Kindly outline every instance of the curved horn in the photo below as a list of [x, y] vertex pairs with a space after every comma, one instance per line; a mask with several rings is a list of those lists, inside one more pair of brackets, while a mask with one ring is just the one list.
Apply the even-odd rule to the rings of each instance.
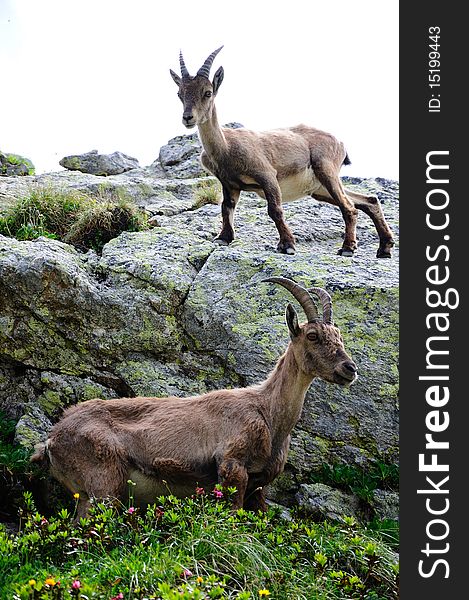
[[303, 287], [290, 279], [282, 277], [269, 277], [271, 278], [264, 279], [263, 282], [272, 282], [277, 283], [287, 289], [299, 303], [303, 309], [307, 318], [308, 322], [311, 322], [318, 319], [319, 317], [316, 306], [308, 291]]
[[333, 314], [332, 301], [331, 297], [327, 291], [321, 288], [309, 288], [308, 292], [316, 294], [319, 298], [321, 302], [323, 309], [323, 321], [328, 324], [333, 325]]
[[179, 58], [181, 73], [181, 74], [183, 78], [190, 77], [190, 75], [185, 65], [184, 59], [182, 53], [182, 51], [180, 51]]
[[201, 68], [198, 70], [197, 75], [209, 78], [210, 74], [210, 70], [214, 60], [216, 56], [223, 47], [222, 45], [221, 47], [216, 50], [210, 54], [210, 55], [205, 61]]

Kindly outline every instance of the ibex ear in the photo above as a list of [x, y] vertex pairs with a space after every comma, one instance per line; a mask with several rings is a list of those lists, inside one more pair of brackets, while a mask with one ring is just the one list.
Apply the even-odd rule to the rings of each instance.
[[300, 328], [298, 322], [298, 317], [296, 312], [292, 305], [293, 304], [288, 303], [286, 310], [286, 320], [289, 330], [291, 339], [293, 340], [295, 338], [300, 334]]
[[213, 89], [213, 93], [216, 94], [223, 80], [224, 76], [224, 71], [223, 67], [220, 66], [217, 70], [214, 76], [213, 83], [212, 81]]
[[172, 78], [177, 85], [180, 86], [182, 82], [182, 80], [180, 76], [176, 74], [173, 70], [170, 69], [170, 73]]

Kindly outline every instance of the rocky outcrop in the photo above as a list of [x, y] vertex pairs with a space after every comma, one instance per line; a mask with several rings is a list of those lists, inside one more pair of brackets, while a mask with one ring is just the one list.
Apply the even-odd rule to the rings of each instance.
[[13, 154], [9, 153], [5, 154], [0, 151], [0, 176], [11, 177], [33, 175], [35, 170], [33, 163], [28, 159], [17, 154]]
[[137, 159], [129, 156], [120, 152], [115, 152], [111, 154], [99, 154], [96, 149], [84, 154], [67, 156], [60, 160], [59, 164], [68, 170], [77, 171], [98, 176], [102, 176], [117, 175], [126, 172], [130, 170], [139, 168], [139, 163]]
[[[180, 178], [193, 178], [206, 176], [208, 173], [202, 166], [199, 159], [202, 147], [198, 134], [194, 134], [179, 136], [169, 140], [167, 144], [161, 147], [158, 160], [166, 175], [171, 177]], [[243, 128], [241, 124], [233, 122], [225, 125], [223, 127], [236, 128]]]
[[[59, 416], [64, 406], [93, 397], [189, 395], [229, 386], [248, 385], [264, 379], [289, 341], [284, 319], [285, 304], [291, 299], [286, 291], [261, 281], [271, 275], [287, 276], [309, 286], [324, 286], [333, 296], [336, 322], [342, 330], [346, 348], [359, 366], [359, 380], [348, 390], [316, 380], [308, 393], [302, 417], [294, 431], [287, 468], [269, 492], [272, 499], [285, 504], [292, 503], [297, 492], [324, 463], [350, 463], [364, 467], [372, 461], [398, 461], [398, 245], [391, 260], [376, 260], [377, 235], [370, 220], [360, 213], [358, 223], [359, 249], [353, 259], [336, 255], [342, 242], [343, 220], [339, 210], [306, 198], [285, 205], [285, 216], [297, 239], [297, 255], [287, 256], [276, 253], [277, 232], [266, 211], [264, 200], [244, 193], [235, 216], [237, 238], [228, 248], [211, 243], [220, 228], [220, 208], [211, 204], [196, 209], [193, 195], [202, 180], [163, 177], [157, 165], [106, 178], [106, 185], [121, 188], [156, 217], [158, 226], [146, 232], [123, 234], [105, 245], [101, 256], [91, 251], [84, 254], [61, 242], [43, 238], [26, 243], [0, 236], [0, 409], [18, 421], [17, 440], [30, 448]], [[25, 179], [36, 185], [56, 185], [89, 191], [98, 190], [103, 180], [88, 174], [64, 172], [35, 178], [7, 179], [0, 183], [0, 196], [7, 204], [25, 190]], [[398, 184], [381, 179], [343, 179], [347, 186], [379, 194], [390, 226], [398, 235]]]
[[318, 520], [330, 519], [335, 520], [341, 520], [344, 516], [357, 517], [360, 513], [360, 503], [357, 497], [321, 483], [313, 484], [301, 484], [296, 496], [297, 503], [305, 513]]

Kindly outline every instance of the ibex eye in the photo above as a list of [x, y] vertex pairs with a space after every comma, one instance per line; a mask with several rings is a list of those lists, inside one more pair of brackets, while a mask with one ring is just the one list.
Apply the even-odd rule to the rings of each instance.
[[308, 340], [313, 341], [318, 341], [319, 338], [317, 333], [311, 332], [307, 334], [307, 336]]
[[212, 96], [212, 92], [210, 91], [206, 91], [208, 92], [205, 92], [204, 96], [208, 98]]

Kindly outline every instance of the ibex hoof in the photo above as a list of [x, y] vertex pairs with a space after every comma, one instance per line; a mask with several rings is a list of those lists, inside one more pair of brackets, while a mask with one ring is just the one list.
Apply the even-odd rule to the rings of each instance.
[[376, 258], [391, 258], [391, 250], [394, 245], [394, 242], [395, 241], [391, 240], [379, 246], [376, 256], [378, 257]]
[[351, 257], [354, 255], [354, 251], [352, 249], [346, 248], [342, 248], [338, 250], [338, 255], [340, 255], [344, 257]]
[[278, 252], [290, 255], [294, 255], [296, 252], [295, 247], [289, 243], [285, 242], [280, 242], [277, 247]]
[[218, 245], [224, 246], [228, 246], [230, 243], [229, 241], [222, 238], [218, 238], [218, 237], [214, 239], [213, 242], [214, 243]]
[[378, 249], [376, 256], [378, 258], [391, 258], [392, 256], [391, 251], [387, 249]]

